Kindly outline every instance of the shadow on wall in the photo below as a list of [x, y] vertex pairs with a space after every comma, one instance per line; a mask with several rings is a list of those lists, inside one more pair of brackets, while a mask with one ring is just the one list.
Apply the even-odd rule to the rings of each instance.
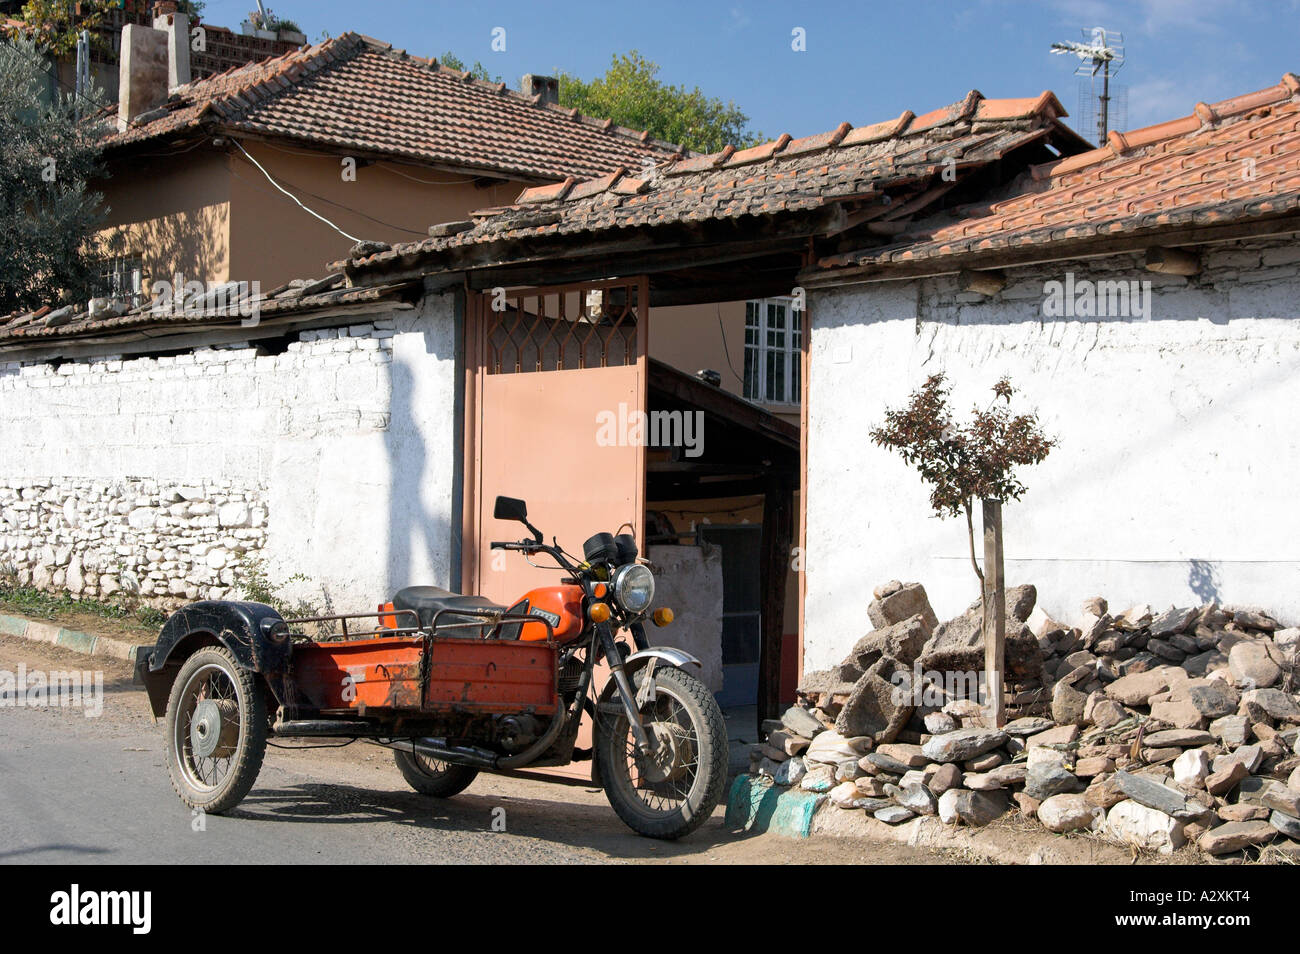
[[[172, 281], [178, 272], [184, 280], [205, 282], [236, 279], [227, 274], [230, 265], [228, 251], [224, 238], [228, 232], [228, 206], [219, 204], [115, 227], [100, 234], [99, 252], [106, 257], [141, 255], [146, 276], [153, 282]], [[257, 276], [244, 276], [248, 281]]]
[[1219, 589], [1221, 585], [1221, 577], [1219, 563], [1212, 561], [1195, 559], [1188, 562], [1188, 587], [1200, 600], [1202, 604], [1221, 601]]
[[[416, 368], [394, 356], [390, 373], [390, 422], [384, 439], [389, 465], [388, 555], [387, 564], [389, 595], [401, 588], [412, 585], [443, 585], [444, 565], [448, 559], [449, 521], [445, 515], [430, 508], [423, 495], [429, 463], [423, 423], [436, 415], [447, 415], [450, 423], [451, 408], [439, 405], [428, 407], [419, 404], [421, 385]], [[424, 333], [424, 353], [434, 357], [436, 349], [431, 333]]]

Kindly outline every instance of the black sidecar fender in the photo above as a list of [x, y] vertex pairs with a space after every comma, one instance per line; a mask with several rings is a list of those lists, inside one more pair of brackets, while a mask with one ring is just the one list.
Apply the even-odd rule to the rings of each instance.
[[261, 674], [277, 699], [283, 703], [287, 694], [286, 679], [293, 644], [280, 614], [270, 606], [261, 603], [233, 601], [201, 601], [187, 605], [176, 612], [166, 621], [153, 648], [139, 651], [136, 658], [135, 683], [144, 685], [154, 716], [163, 716], [175, 676], [187, 657], [205, 646], [222, 645], [231, 652], [238, 666]]

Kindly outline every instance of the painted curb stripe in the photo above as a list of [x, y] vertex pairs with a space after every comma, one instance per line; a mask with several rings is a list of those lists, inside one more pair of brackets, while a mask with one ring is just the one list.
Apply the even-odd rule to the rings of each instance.
[[826, 800], [826, 796], [797, 789], [784, 789], [772, 784], [767, 784], [748, 775], [739, 775], [733, 784], [729, 795], [726, 813], [726, 825], [732, 829], [739, 828], [760, 833], [771, 832], [794, 838], [809, 838], [813, 816], [819, 806]]
[[57, 634], [56, 645], [77, 652], [89, 655], [93, 653], [94, 648], [97, 637], [91, 634], [64, 629], [60, 629]]
[[137, 644], [104, 636], [65, 629], [49, 623], [19, 617], [0, 614], [0, 634], [16, 636], [32, 641], [55, 645], [68, 650], [88, 655], [108, 656], [130, 662], [135, 659]]
[[0, 615], [0, 633], [21, 637], [25, 636], [26, 629], [28, 624], [28, 620], [18, 617]]

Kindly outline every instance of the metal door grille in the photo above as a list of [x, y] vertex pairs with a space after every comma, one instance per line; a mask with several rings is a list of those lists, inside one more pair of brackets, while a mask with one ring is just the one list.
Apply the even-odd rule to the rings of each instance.
[[648, 297], [644, 278], [562, 286], [483, 292], [481, 297], [485, 338], [484, 366], [488, 374], [517, 373], [635, 365], [640, 357], [638, 328], [644, 322], [644, 310]]

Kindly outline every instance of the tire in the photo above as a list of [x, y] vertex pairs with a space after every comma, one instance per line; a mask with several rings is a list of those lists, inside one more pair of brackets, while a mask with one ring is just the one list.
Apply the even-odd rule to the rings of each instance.
[[470, 767], [448, 763], [397, 748], [394, 752], [396, 765], [407, 783], [418, 793], [436, 798], [449, 798], [461, 793], [474, 781], [478, 774], [478, 770]]
[[[166, 711], [166, 750], [168, 770], [174, 788], [185, 805], [218, 815], [236, 806], [247, 795], [256, 780], [265, 755], [268, 727], [265, 697], [255, 673], [241, 668], [230, 651], [223, 647], [207, 647], [187, 658], [173, 684]], [[200, 714], [199, 704], [210, 701], [217, 707], [216, 737], [211, 742], [212, 708], [203, 710], [209, 719]], [[210, 756], [200, 755], [203, 746], [216, 744]]]
[[[621, 820], [640, 835], [669, 841], [689, 834], [708, 819], [722, 797], [727, 777], [727, 734], [721, 712], [708, 688], [694, 677], [678, 669], [656, 668], [654, 676], [657, 699], [642, 708], [643, 721], [668, 728], [676, 740], [674, 764], [669, 770], [683, 773], [678, 779], [632, 779], [632, 772], [640, 769], [630, 750], [632, 738], [626, 714], [605, 714], [597, 721], [595, 749], [598, 770], [609, 802]], [[681, 722], [689, 718], [691, 738], [681, 734]], [[644, 668], [633, 677], [638, 690], [644, 681]], [[648, 799], [663, 799], [659, 807], [648, 803]], [[693, 755], [694, 771], [688, 767]]]

